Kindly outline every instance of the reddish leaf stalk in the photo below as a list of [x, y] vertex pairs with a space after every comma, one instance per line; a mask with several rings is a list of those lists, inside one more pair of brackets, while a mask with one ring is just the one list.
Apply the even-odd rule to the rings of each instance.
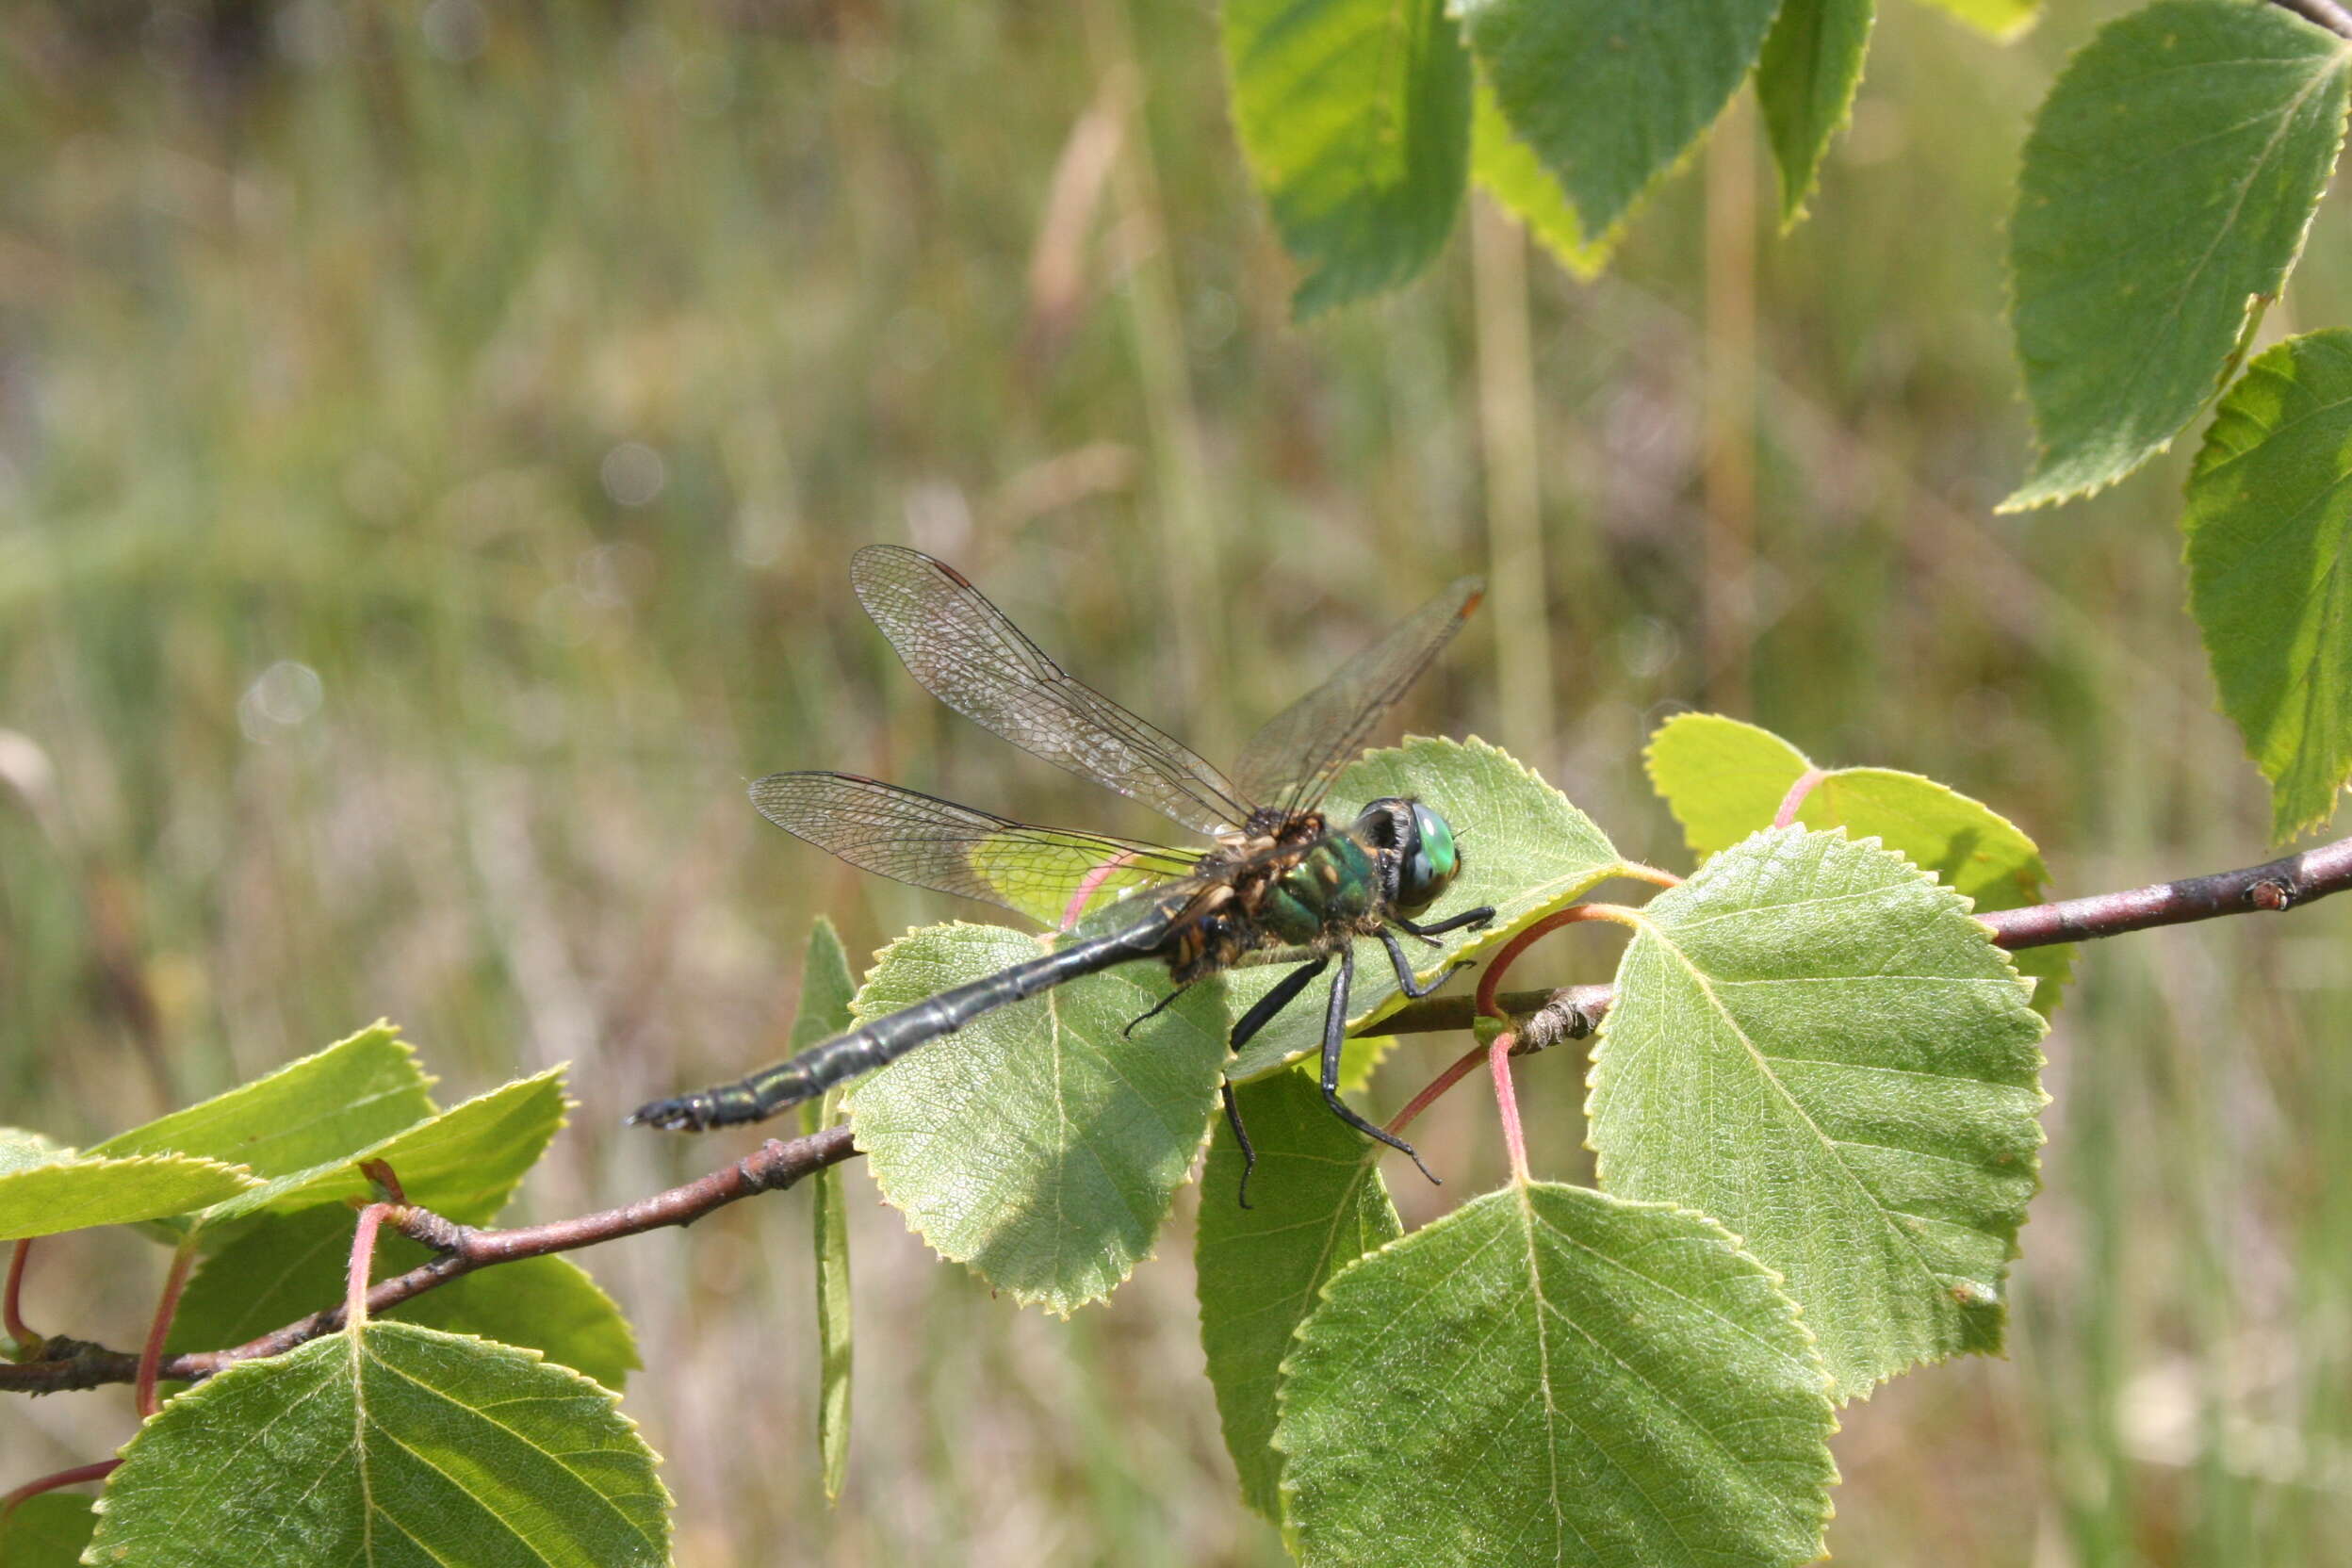
[[1475, 1069], [1486, 1054], [1485, 1045], [1474, 1045], [1434, 1078], [1387, 1124], [1386, 1131], [1400, 1136], [1406, 1126], [1423, 1111]]
[[0, 1296], [0, 1323], [23, 1354], [24, 1349], [39, 1343], [41, 1336], [29, 1328], [23, 1317], [21, 1310], [22, 1287], [34, 1238], [22, 1238], [13, 1243], [4, 1291]]
[[184, 1240], [175, 1250], [139, 1364], [135, 1385], [137, 1409], [142, 1420], [153, 1416], [160, 1407], [157, 1397], [158, 1371], [163, 1350], [185, 1285], [195, 1258], [193, 1236]]
[[0, 1517], [4, 1517], [28, 1497], [64, 1487], [105, 1478], [121, 1463], [121, 1459], [115, 1458], [66, 1469], [42, 1477], [18, 1487], [0, 1497]]
[[366, 1205], [359, 1211], [348, 1270], [346, 1298], [342, 1316], [345, 1326], [355, 1329], [364, 1327], [368, 1315], [368, 1298], [376, 1240], [381, 1223], [392, 1207], [389, 1203], [378, 1202]]
[[1515, 1038], [1512, 1032], [1507, 1030], [1497, 1035], [1486, 1052], [1513, 1181], [1524, 1185], [1530, 1178], [1524, 1130], [1518, 1109], [1510, 1064]]
[[[466, 1226], [418, 1207], [392, 1206], [383, 1216], [393, 1227], [441, 1254], [402, 1274], [376, 1282], [365, 1295], [366, 1311], [379, 1314], [482, 1266], [578, 1249], [666, 1226], [682, 1225], [755, 1193], [785, 1189], [813, 1171], [847, 1159], [857, 1152], [845, 1125], [787, 1142], [776, 1140], [693, 1182], [615, 1209], [540, 1225], [495, 1231]], [[44, 1393], [136, 1380], [139, 1359], [87, 1343], [51, 1340], [52, 1356], [29, 1363], [0, 1365], [0, 1392]], [[342, 1329], [349, 1303], [338, 1303], [237, 1347], [163, 1358], [156, 1371], [161, 1379], [198, 1381], [237, 1362], [275, 1355]]]
[[1543, 936], [1566, 925], [1596, 919], [1625, 920], [1631, 914], [1621, 906], [1602, 905], [1576, 905], [1539, 921], [1512, 938], [1487, 966], [1476, 989], [1474, 1005], [1478, 1015], [1507, 1019], [1496, 999], [1501, 979], [1525, 950]]
[[[1543, 1048], [1523, 1040], [1517, 1031], [1506, 1031], [1493, 1046], [1473, 1046], [1428, 1084], [1388, 1125], [1386, 1130], [1395, 1135], [1475, 1069], [1483, 1058], [1497, 1074], [1497, 1096], [1507, 1147], [1512, 1151], [1512, 1168], [1523, 1179], [1527, 1169], [1524, 1138], [1507, 1070], [1498, 1065], [1509, 1056]], [[1535, 939], [1561, 926], [1592, 919], [1624, 919], [1629, 912], [1613, 906], [1576, 906], [1542, 920], [1513, 938], [1489, 965], [1477, 989], [1475, 1004], [1479, 1015], [1510, 1019], [1504, 1001], [1524, 999], [1519, 993], [1506, 1000], [1496, 990], [1505, 972]], [[1544, 1002], [1555, 1001], [1559, 993], [1544, 993]]]
[[[365, 1310], [378, 1314], [481, 1266], [576, 1249], [694, 1219], [752, 1194], [789, 1187], [803, 1176], [858, 1153], [844, 1126], [789, 1142], [775, 1142], [702, 1178], [626, 1206], [577, 1218], [503, 1231], [475, 1230], [419, 1208], [394, 1205], [383, 1216], [398, 1229], [441, 1254], [407, 1273], [375, 1283], [364, 1296]], [[2352, 837], [2262, 865], [2125, 891], [1991, 913], [1980, 918], [1997, 943], [2012, 949], [2101, 938], [2139, 929], [2245, 913], [2282, 911], [2352, 887]], [[1589, 1022], [1607, 1011], [1612, 988], [1588, 985], [1553, 991], [1499, 992], [1502, 972], [1540, 933], [1575, 921], [1626, 917], [1632, 912], [1606, 906], [1581, 906], [1542, 922], [1506, 945], [1472, 998], [1447, 997], [1414, 1004], [1380, 1021], [1379, 1033], [1396, 1034], [1469, 1026], [1477, 1009], [1497, 1017], [1572, 1004]], [[43, 1393], [138, 1381], [144, 1358], [66, 1338], [37, 1339], [34, 1360], [0, 1365], [0, 1392]], [[158, 1379], [197, 1381], [237, 1362], [278, 1354], [341, 1328], [349, 1303], [312, 1315], [238, 1347], [162, 1359], [154, 1371]], [[1394, 1123], [1399, 1128], [1470, 1070], [1490, 1048], [1479, 1046], [1433, 1082]], [[24, 1250], [19, 1245], [7, 1303], [12, 1315]], [[157, 1353], [170, 1318], [159, 1312], [149, 1352]], [[20, 1320], [9, 1318], [10, 1332], [26, 1336]], [[1642, 867], [1624, 872], [1649, 881]]]
[[1827, 776], [1821, 769], [1809, 767], [1792, 783], [1776, 810], [1772, 824], [1775, 828], [1784, 828], [1793, 825], [1805, 800], [1811, 792]]

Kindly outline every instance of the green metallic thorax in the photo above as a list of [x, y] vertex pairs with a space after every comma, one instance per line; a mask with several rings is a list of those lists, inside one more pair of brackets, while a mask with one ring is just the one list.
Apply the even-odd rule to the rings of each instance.
[[1334, 832], [1324, 836], [1267, 890], [1257, 913], [1261, 924], [1286, 944], [1306, 946], [1330, 930], [1350, 928], [1370, 910], [1375, 897], [1377, 873], [1369, 852], [1351, 836]]

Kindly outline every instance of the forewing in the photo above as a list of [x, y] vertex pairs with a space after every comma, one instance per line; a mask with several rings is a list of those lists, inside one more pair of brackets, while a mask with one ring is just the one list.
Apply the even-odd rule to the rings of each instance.
[[767, 776], [750, 785], [751, 799], [767, 820], [854, 865], [906, 883], [1000, 905], [1052, 925], [1066, 925], [1135, 890], [1191, 874], [1197, 856], [1146, 843], [1032, 825], [862, 776], [825, 772], [792, 772]]
[[854, 556], [850, 573], [856, 594], [917, 679], [942, 701], [1024, 750], [1152, 807], [1194, 830], [1214, 836], [1239, 827], [1249, 817], [1247, 801], [1221, 772], [1165, 732], [1067, 675], [961, 575], [919, 551], [872, 545]]
[[1235, 771], [1246, 797], [1296, 809], [1318, 801], [1338, 771], [1363, 750], [1376, 727], [1477, 608], [1484, 593], [1481, 578], [1461, 578], [1396, 627], [1383, 640], [1356, 656], [1318, 688], [1270, 720], [1250, 742]]

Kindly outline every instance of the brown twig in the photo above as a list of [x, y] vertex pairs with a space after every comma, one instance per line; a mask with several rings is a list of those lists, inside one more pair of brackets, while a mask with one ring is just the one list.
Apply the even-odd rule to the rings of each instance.
[[[418, 1207], [386, 1206], [384, 1221], [437, 1251], [437, 1256], [414, 1269], [373, 1284], [365, 1295], [366, 1312], [378, 1315], [451, 1280], [483, 1266], [578, 1249], [659, 1228], [687, 1224], [721, 1207], [760, 1192], [785, 1189], [813, 1171], [847, 1159], [856, 1152], [846, 1125], [787, 1142], [770, 1139], [761, 1148], [694, 1182], [615, 1209], [541, 1225], [497, 1230], [463, 1226]], [[96, 1346], [52, 1339], [34, 1362], [0, 1366], [0, 1391], [42, 1393], [131, 1381], [138, 1376], [139, 1358]], [[235, 1348], [162, 1358], [157, 1370], [164, 1380], [196, 1381], [238, 1362], [275, 1355], [342, 1329], [347, 1308], [339, 1303]]]
[[[848, 1128], [837, 1127], [789, 1142], [771, 1140], [753, 1153], [683, 1185], [616, 1209], [537, 1226], [495, 1231], [464, 1226], [418, 1207], [391, 1204], [383, 1219], [438, 1253], [427, 1263], [368, 1289], [365, 1310], [379, 1314], [479, 1267], [580, 1248], [692, 1220], [742, 1198], [791, 1186], [804, 1176], [856, 1154]], [[2261, 865], [2118, 892], [1990, 913], [1981, 918], [1998, 944], [2014, 949], [2107, 937], [2150, 927], [2246, 913], [2282, 911], [2352, 887], [2352, 838]], [[0, 1392], [47, 1393], [138, 1380], [141, 1357], [59, 1336], [37, 1342], [29, 1361], [0, 1366]], [[1608, 1009], [1614, 988], [1592, 984], [1561, 989], [1487, 993], [1494, 1009], [1516, 1021], [1515, 1054], [1582, 1034]], [[347, 1308], [337, 1304], [236, 1348], [161, 1358], [155, 1373], [163, 1380], [196, 1381], [237, 1362], [278, 1354], [342, 1328]], [[1470, 1026], [1477, 999], [1459, 995], [1414, 1003], [1371, 1026], [1380, 1034], [1399, 1034]], [[1465, 1072], [1483, 1055], [1483, 1047], [1458, 1064]]]
[[[1979, 917], [1998, 945], [2013, 950], [2106, 938], [2138, 930], [2249, 913], [2281, 912], [2352, 887], [2352, 838], [2256, 866], [2115, 892], [1988, 912]], [[1586, 985], [1558, 990], [1504, 992], [1497, 1000], [1502, 1012], [1519, 1021], [1543, 1012], [1580, 1014], [1587, 1023], [1597, 1022], [1614, 999], [1612, 986]], [[1469, 1028], [1478, 1012], [1473, 996], [1452, 995], [1415, 1002], [1380, 1020], [1372, 1028], [1384, 1036]]]
[[2108, 937], [2156, 926], [2184, 923], [2223, 916], [2282, 911], [2352, 887], [2352, 838], [2260, 865], [2127, 890], [1993, 912], [1981, 917], [2000, 946], [2017, 949]]

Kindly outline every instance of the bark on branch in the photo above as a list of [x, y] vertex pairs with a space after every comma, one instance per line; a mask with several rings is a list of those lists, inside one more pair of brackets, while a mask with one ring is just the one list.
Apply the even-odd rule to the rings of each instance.
[[[368, 1289], [368, 1312], [383, 1312], [480, 1267], [578, 1249], [659, 1228], [686, 1224], [738, 1200], [786, 1187], [857, 1152], [846, 1125], [789, 1141], [774, 1140], [698, 1179], [619, 1208], [545, 1224], [499, 1230], [463, 1226], [422, 1208], [400, 1205], [387, 1212], [386, 1222], [436, 1251], [433, 1260]], [[2014, 949], [2103, 938], [2152, 927], [2241, 914], [2284, 911], [2352, 887], [2352, 837], [2312, 850], [2244, 869], [1988, 914], [1981, 918], [1998, 944]], [[54, 1335], [35, 1345], [22, 1362], [0, 1364], [0, 1392], [48, 1393], [137, 1380], [139, 1356]], [[1613, 988], [1591, 985], [1504, 993], [1497, 1000], [1529, 1040], [1578, 1037], [1608, 1009]], [[235, 1348], [163, 1358], [158, 1372], [167, 1380], [199, 1380], [240, 1361], [279, 1354], [342, 1328], [346, 1309], [339, 1303]], [[1462, 995], [1414, 1003], [1373, 1025], [1382, 1035], [1469, 1027], [1474, 999]]]

